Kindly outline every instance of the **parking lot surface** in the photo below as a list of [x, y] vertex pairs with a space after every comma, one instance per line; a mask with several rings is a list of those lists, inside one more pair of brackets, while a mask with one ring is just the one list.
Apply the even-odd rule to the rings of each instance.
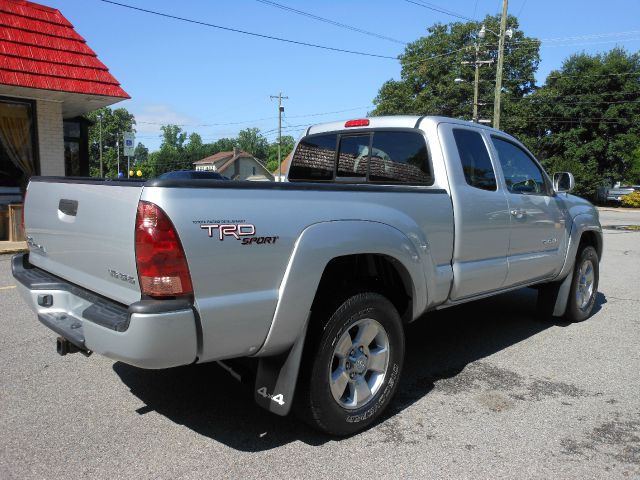
[[[365, 432], [343, 440], [316, 433], [294, 417], [279, 418], [253, 405], [252, 392], [215, 364], [148, 372], [98, 356], [56, 355], [54, 334], [40, 324], [18, 295], [10, 271], [9, 255], [0, 257], [0, 479], [63, 478], [111, 479], [255, 478], [640, 478], [640, 233], [606, 229], [596, 313], [585, 322], [573, 324], [537, 320], [534, 314], [536, 290], [526, 289], [432, 314], [408, 327], [406, 365], [399, 392], [383, 420]], [[640, 224], [640, 212], [602, 209], [602, 225]]]

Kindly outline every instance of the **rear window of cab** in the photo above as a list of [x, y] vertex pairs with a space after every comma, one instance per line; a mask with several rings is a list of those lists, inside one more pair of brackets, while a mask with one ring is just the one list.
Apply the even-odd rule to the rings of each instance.
[[418, 131], [376, 130], [370, 131], [328, 133], [307, 136], [300, 141], [293, 156], [288, 178], [292, 181], [301, 182], [326, 182], [425, 185], [433, 185], [433, 178], [427, 145], [424, 136]]

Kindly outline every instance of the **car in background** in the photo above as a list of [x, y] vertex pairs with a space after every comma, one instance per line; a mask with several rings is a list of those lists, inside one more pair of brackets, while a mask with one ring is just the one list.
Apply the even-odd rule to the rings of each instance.
[[621, 204], [622, 199], [624, 196], [634, 192], [635, 191], [640, 191], [640, 185], [635, 185], [631, 186], [622, 186], [609, 188], [606, 193], [606, 203]]
[[217, 172], [211, 171], [182, 170], [176, 170], [178, 171], [173, 171], [162, 174], [157, 179], [168, 180], [185, 180], [192, 179], [225, 180], [230, 180], [226, 177]]

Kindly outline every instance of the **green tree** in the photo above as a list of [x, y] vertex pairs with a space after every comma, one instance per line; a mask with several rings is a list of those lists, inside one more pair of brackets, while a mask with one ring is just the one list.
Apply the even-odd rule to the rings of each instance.
[[[479, 99], [479, 117], [491, 120], [495, 80], [495, 61], [497, 57], [497, 40], [489, 31], [484, 39], [478, 39], [477, 34], [483, 24], [488, 30], [499, 31], [500, 16], [488, 16], [481, 22], [459, 22], [448, 24], [435, 24], [427, 29], [428, 35], [408, 44], [400, 57], [401, 67], [401, 80], [388, 80], [383, 84], [374, 100], [375, 108], [372, 115], [400, 114], [440, 115], [471, 119], [473, 107], [474, 65], [462, 65], [463, 61], [471, 62], [475, 60], [475, 43], [479, 45], [479, 60], [494, 60], [493, 64], [480, 66]], [[538, 40], [527, 37], [518, 28], [518, 20], [510, 15], [506, 25], [514, 30], [514, 35], [505, 45], [503, 84], [503, 123], [508, 122], [509, 103], [510, 99], [519, 99], [535, 90], [535, 74], [540, 60]], [[464, 83], [456, 83], [455, 78], [462, 78]]]
[[535, 144], [536, 152], [549, 172], [567, 170], [574, 174], [577, 186], [576, 191], [581, 196], [592, 197], [599, 186], [633, 177], [638, 167], [638, 151], [640, 143], [640, 104], [637, 99], [640, 92], [640, 53], [629, 54], [622, 49], [617, 48], [603, 54], [591, 55], [583, 53], [570, 56], [563, 64], [561, 69], [551, 72], [543, 88], [521, 102], [528, 104], [521, 109], [529, 133], [526, 140], [529, 145]]
[[140, 142], [136, 145], [134, 152], [134, 158], [136, 163], [145, 163], [148, 159], [149, 153], [148, 149], [145, 145]]
[[240, 131], [237, 138], [237, 144], [239, 148], [246, 152], [250, 153], [255, 157], [263, 161], [267, 158], [269, 147], [268, 141], [264, 136], [260, 134], [260, 130], [257, 128], [247, 128]]
[[634, 150], [631, 156], [630, 164], [625, 176], [624, 181], [625, 184], [640, 185], [640, 146]]
[[169, 124], [160, 127], [162, 134], [162, 140], [159, 151], [153, 153], [150, 157], [152, 164], [154, 176], [156, 176], [169, 171], [185, 169], [191, 169], [185, 154], [185, 142], [187, 138], [187, 133], [183, 131], [181, 127], [173, 124]]
[[89, 128], [89, 154], [90, 176], [100, 176], [100, 136], [102, 136], [103, 168], [105, 177], [116, 178], [118, 170], [117, 161], [117, 145], [120, 150], [120, 171], [126, 173], [126, 160], [124, 156], [123, 133], [128, 132], [135, 132], [135, 116], [123, 108], [113, 109], [107, 107], [88, 113], [87, 118], [93, 123]]
[[213, 152], [209, 154], [211, 155], [219, 152], [228, 151], [232, 151], [236, 147], [238, 147], [238, 140], [231, 138], [222, 138], [211, 144]]
[[163, 141], [162, 140], [161, 149], [164, 145], [164, 147], [174, 149], [177, 151], [181, 150], [187, 137], [187, 132], [182, 131], [181, 127], [171, 124], [159, 127], [161, 128]]
[[[278, 144], [277, 140], [269, 145], [266, 165], [268, 170], [272, 172], [278, 168]], [[295, 143], [294, 137], [287, 135], [281, 136], [281, 160], [283, 161], [287, 156], [293, 150]]]

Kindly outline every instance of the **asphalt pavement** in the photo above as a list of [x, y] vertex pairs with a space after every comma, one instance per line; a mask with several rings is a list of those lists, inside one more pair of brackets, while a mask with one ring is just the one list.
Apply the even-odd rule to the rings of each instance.
[[[563, 478], [640, 478], [640, 233], [606, 229], [596, 314], [578, 324], [539, 321], [534, 315], [536, 290], [526, 289], [429, 315], [409, 327], [405, 369], [399, 392], [384, 418], [370, 430], [346, 439], [335, 439], [315, 432], [294, 417], [279, 418], [254, 405], [251, 392], [215, 364], [148, 372], [95, 355], [88, 358], [78, 354], [61, 357], [55, 353], [55, 335], [42, 326], [20, 298], [10, 273], [9, 255], [0, 257], [0, 479], [75, 478], [105, 479], [270, 478]], [[601, 209], [602, 225], [640, 225], [640, 212]]]

